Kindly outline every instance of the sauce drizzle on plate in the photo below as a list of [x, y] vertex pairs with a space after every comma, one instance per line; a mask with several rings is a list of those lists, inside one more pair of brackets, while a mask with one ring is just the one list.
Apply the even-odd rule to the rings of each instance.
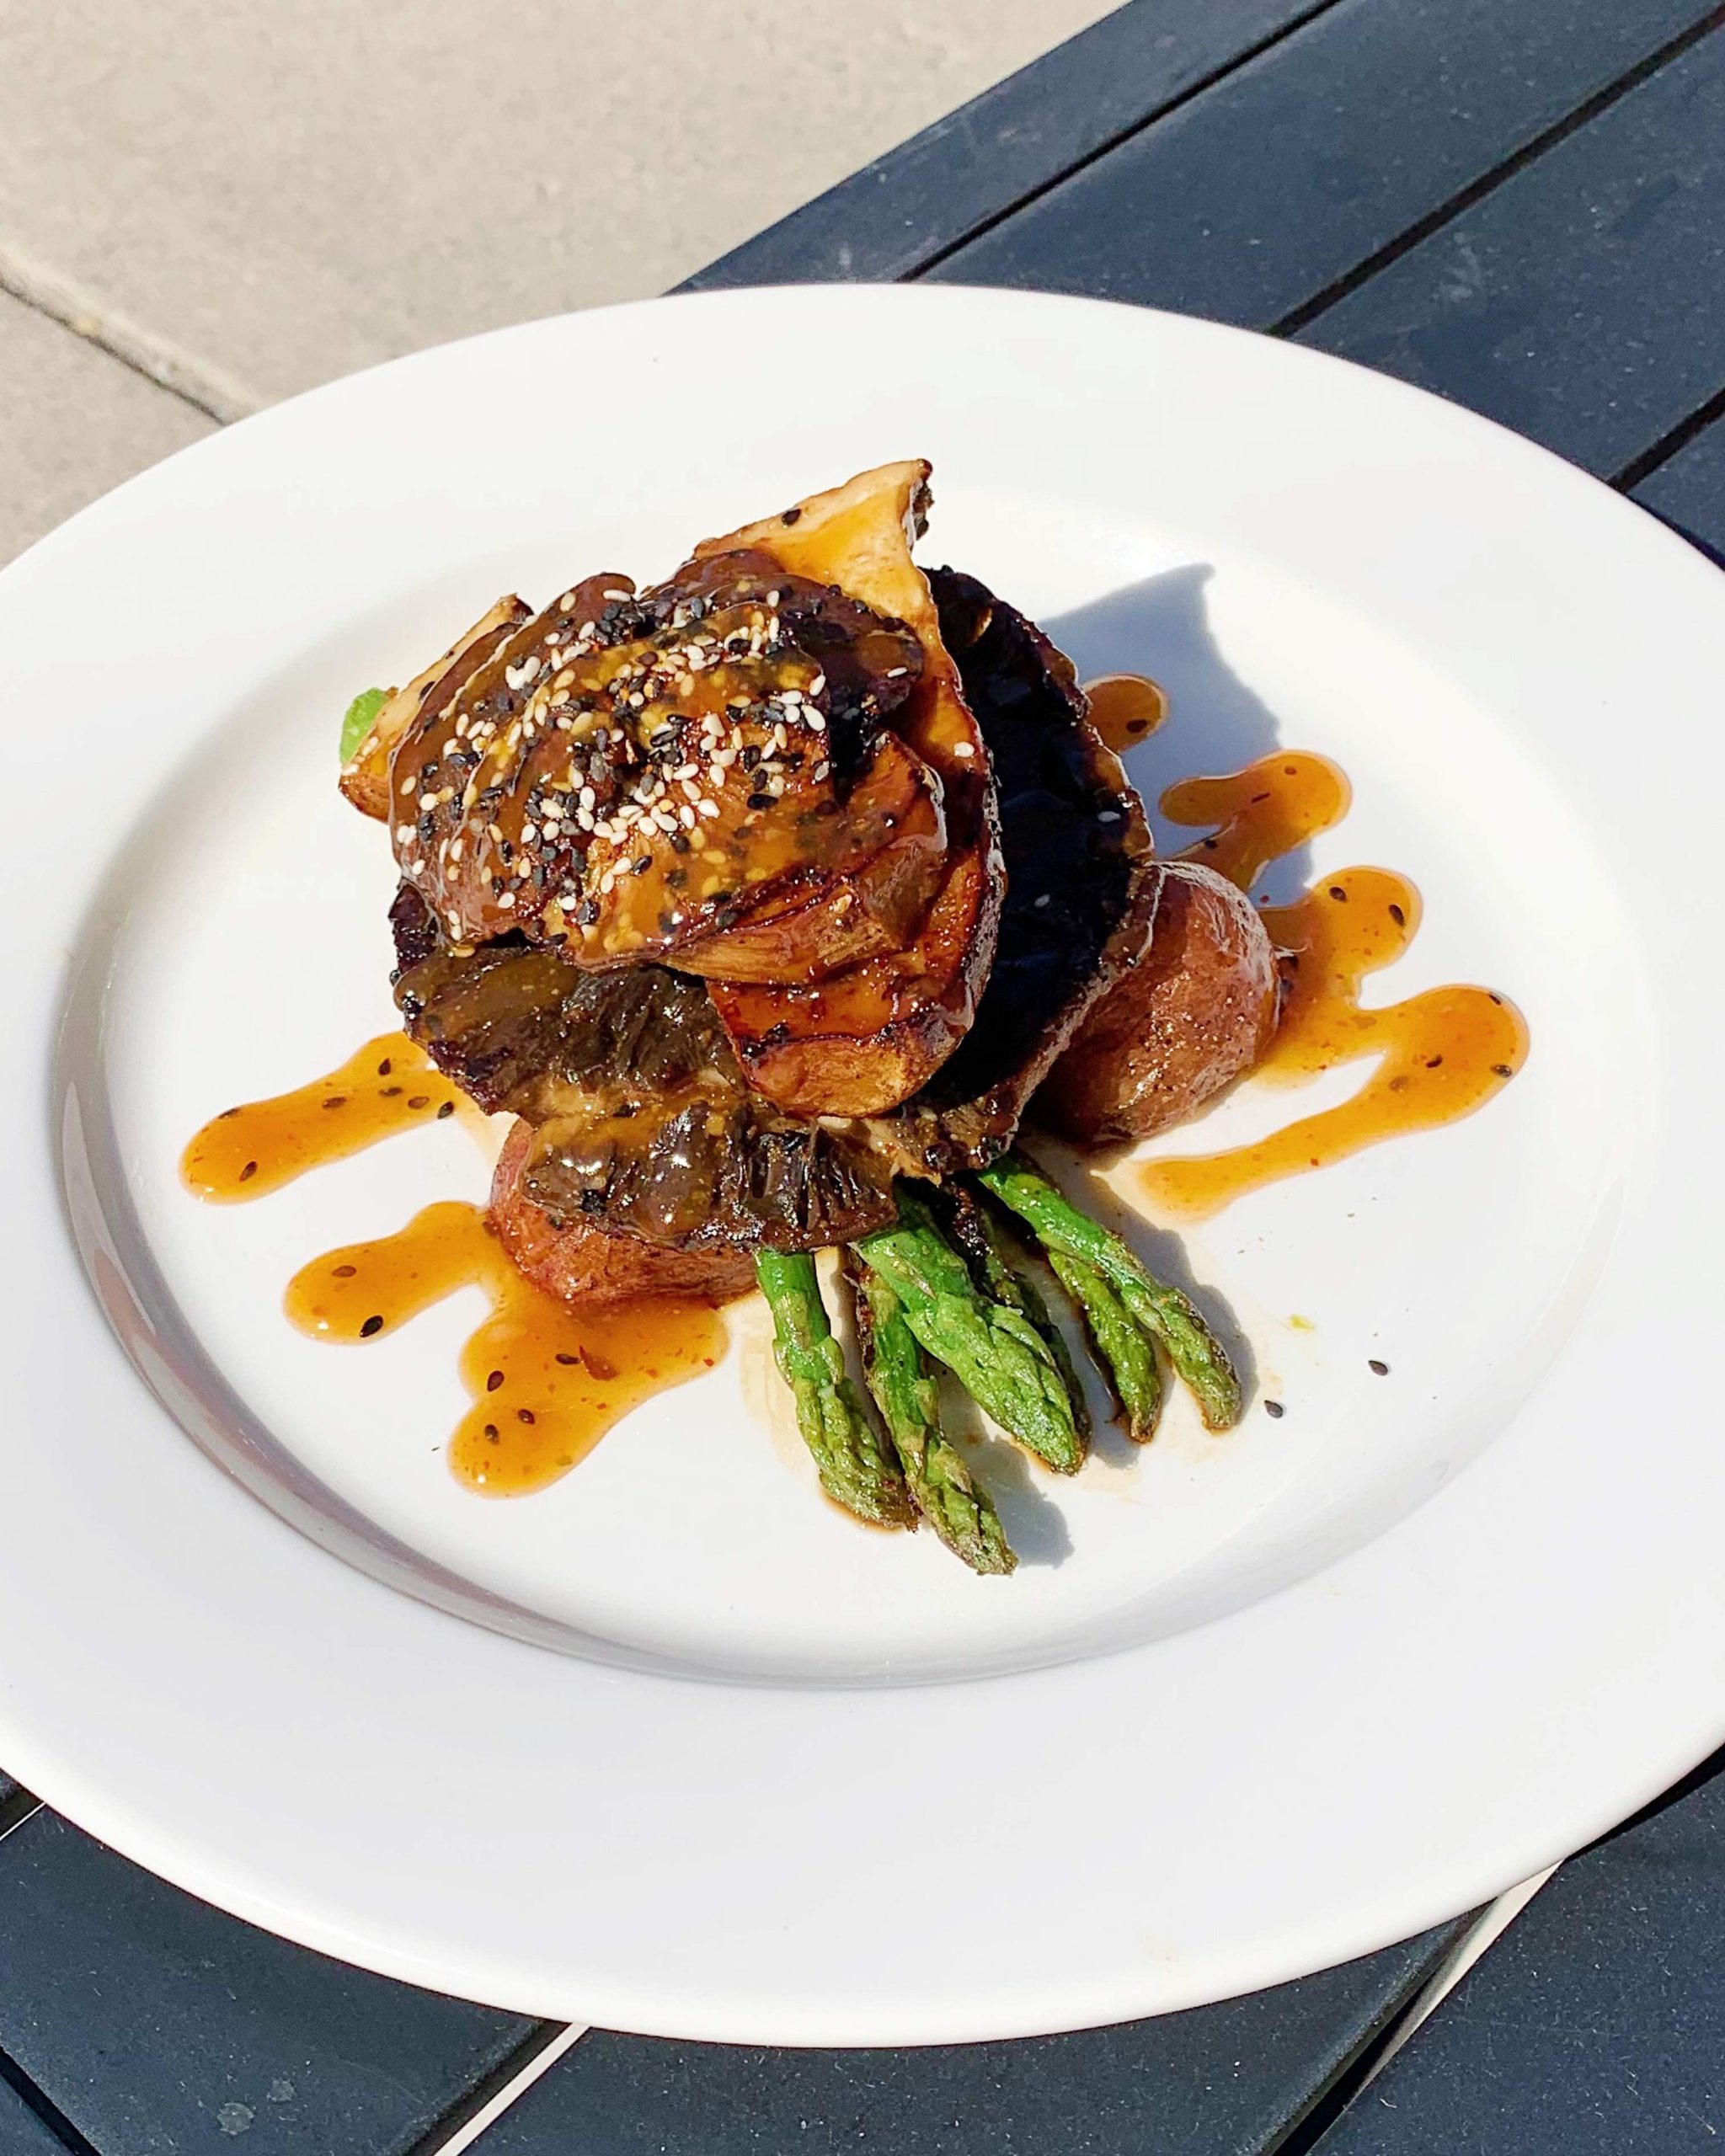
[[300, 1329], [327, 1342], [354, 1343], [382, 1338], [440, 1300], [467, 1286], [481, 1288], [493, 1308], [462, 1349], [459, 1370], [473, 1401], [451, 1438], [448, 1458], [452, 1473], [468, 1487], [488, 1496], [517, 1496], [541, 1488], [574, 1467], [620, 1417], [649, 1396], [713, 1368], [726, 1342], [724, 1320], [704, 1301], [665, 1299], [574, 1308], [537, 1289], [512, 1264], [480, 1208], [462, 1201], [428, 1205], [397, 1233], [327, 1251], [299, 1270], [286, 1290], [286, 1312]]
[[[492, 1311], [462, 1348], [459, 1369], [473, 1401], [450, 1440], [449, 1465], [459, 1481], [486, 1496], [522, 1495], [556, 1480], [576, 1465], [618, 1419], [650, 1396], [713, 1367], [727, 1342], [724, 1319], [705, 1301], [655, 1298], [574, 1309], [532, 1285], [508, 1259], [479, 1206], [452, 1200], [427, 1206], [398, 1232], [327, 1252], [299, 1270], [286, 1291], [286, 1314], [304, 1332], [335, 1343], [377, 1340], [459, 1289], [477, 1285], [490, 1298]], [[391, 1136], [457, 1113], [483, 1124], [486, 1120], [403, 1033], [377, 1036], [336, 1070], [289, 1093], [226, 1110], [196, 1133], [182, 1157], [182, 1177], [194, 1194], [212, 1203], [247, 1202]]]
[[[1399, 959], [1419, 928], [1421, 901], [1409, 880], [1384, 868], [1352, 867], [1334, 873], [1287, 905], [1262, 907], [1265, 929], [1284, 957], [1284, 1002], [1274, 1043], [1252, 1076], [1290, 1084], [1370, 1055], [1381, 1059], [1359, 1091], [1344, 1103], [1296, 1121], [1256, 1142], [1208, 1155], [1159, 1157], [1140, 1170], [1141, 1187], [1164, 1215], [1189, 1219], [1210, 1216], [1242, 1194], [1413, 1131], [1442, 1126], [1472, 1113], [1498, 1091], [1526, 1059], [1529, 1032], [1518, 1010], [1494, 990], [1461, 984], [1437, 987], [1380, 1009], [1360, 1005], [1363, 979]], [[1176, 823], [1217, 826], [1183, 853], [1248, 889], [1267, 865], [1341, 819], [1351, 800], [1346, 776], [1325, 757], [1281, 751], [1227, 776], [1186, 779], [1166, 789], [1162, 811]]]
[[1108, 746], [1117, 753], [1123, 753], [1148, 739], [1162, 724], [1167, 714], [1168, 699], [1161, 686], [1147, 675], [1131, 672], [1102, 675], [1083, 684], [1092, 724]]
[[471, 1109], [465, 1098], [404, 1033], [398, 1031], [373, 1038], [338, 1068], [286, 1094], [228, 1108], [200, 1128], [188, 1145], [180, 1161], [183, 1178], [195, 1195], [218, 1203], [250, 1200], [280, 1188], [313, 1168], [342, 1159], [406, 1129]]

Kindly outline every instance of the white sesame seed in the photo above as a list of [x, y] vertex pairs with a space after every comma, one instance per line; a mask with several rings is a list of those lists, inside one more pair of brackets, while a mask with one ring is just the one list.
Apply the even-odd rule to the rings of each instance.
[[1101, 824], [1110, 824], [1120, 819], [1120, 812], [1114, 810], [1099, 811], [1095, 820]]
[[958, 757], [963, 759], [969, 759], [975, 756], [975, 749], [973, 744], [968, 742], [961, 742], [954, 744], [953, 754]]
[[809, 693], [812, 696], [818, 696], [825, 689], [825, 677], [823, 672], [817, 674], [809, 686]]
[[[558, 602], [559, 611], [566, 613], [573, 608], [575, 601], [575, 593], [572, 590], [563, 594]], [[580, 633], [585, 634], [592, 625], [590, 623], [583, 626]]]
[[542, 660], [536, 655], [530, 655], [517, 664], [505, 665], [505, 677], [510, 690], [518, 691], [531, 684], [541, 670]]
[[495, 903], [500, 910], [513, 910], [515, 902], [514, 892], [506, 890], [498, 894]]
[[702, 798], [695, 804], [698, 814], [709, 819], [717, 818], [721, 812], [717, 802], [709, 798]]
[[813, 706], [809, 706], [803, 714], [809, 728], [818, 734], [824, 734], [826, 729], [826, 720], [824, 715]]
[[1050, 902], [1050, 894], [1045, 893], [1038, 896], [1033, 903], [1035, 909], [1041, 909], [1046, 907]]
[[521, 834], [521, 839], [524, 845], [530, 846], [537, 843], [539, 836], [538, 828], [535, 824], [529, 822], [523, 825]]
[[908, 674], [909, 670], [908, 667], [901, 666], [887, 670], [884, 678], [889, 680], [900, 678]]
[[696, 811], [692, 805], [685, 805], [678, 812], [679, 819], [686, 829], [692, 828], [696, 820]]
[[410, 771], [403, 775], [398, 784], [398, 792], [404, 795], [411, 793], [415, 783], [415, 775]]

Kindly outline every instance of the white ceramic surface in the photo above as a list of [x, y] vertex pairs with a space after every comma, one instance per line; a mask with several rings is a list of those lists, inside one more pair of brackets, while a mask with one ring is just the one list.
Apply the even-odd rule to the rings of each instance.
[[[18, 798], [3, 862], [14, 942], [1, 1064], [16, 1129], [0, 1165], [10, 1412], [0, 1444], [0, 1762], [85, 1826], [194, 1892], [307, 1943], [403, 1977], [535, 2012], [704, 2038], [868, 2044], [1030, 2033], [1184, 2005], [1304, 1972], [1458, 1912], [1577, 1845], [1672, 1780], [1725, 1734], [1725, 1462], [1713, 1402], [1717, 887], [1706, 846], [1662, 846], [1724, 782], [1725, 583], [1653, 521], [1544, 453], [1429, 398], [1305, 351], [1202, 323], [1092, 303], [954, 289], [806, 289], [686, 298], [549, 321], [420, 355], [313, 392], [190, 450], [84, 513], [0, 577], [0, 689]], [[595, 567], [662, 574], [692, 539], [904, 454], [934, 459], [937, 507], [924, 556], [968, 567], [1048, 624], [1087, 673], [1137, 666], [1167, 683], [1175, 717], [1132, 766], [1145, 789], [1287, 744], [1338, 757], [1356, 801], [1312, 865], [1376, 862], [1411, 873], [1427, 905], [1414, 948], [1368, 1001], [1460, 977], [1507, 990], [1531, 1023], [1528, 1068], [1485, 1113], [1244, 1200], [1184, 1240], [1193, 1277], [1239, 1313], [1265, 1396], [1232, 1437], [1206, 1438], [1182, 1406], [1147, 1455], [1116, 1444], [1070, 1486], [994, 1465], [1025, 1564], [1009, 1582], [973, 1581], [927, 1538], [867, 1535], [818, 1502], [773, 1402], [757, 1313], [711, 1377], [649, 1403], [550, 1492], [506, 1504], [466, 1496], [441, 1462], [476, 1298], [453, 1300], [372, 1349], [330, 1349], [288, 1328], [280, 1291], [305, 1257], [484, 1185], [484, 1161], [458, 1122], [376, 1149], [247, 1208], [200, 1208], [178, 1183], [179, 1149], [209, 1113], [307, 1079], [388, 1025], [386, 850], [334, 794], [335, 723], [354, 688], [405, 675], [504, 588], [542, 598]], [[1351, 1091], [1358, 1070], [1296, 1096], [1247, 1086], [1204, 1124], [1207, 1146]], [[963, 1844], [966, 1889], [945, 1907], [924, 1872], [932, 1833]]]

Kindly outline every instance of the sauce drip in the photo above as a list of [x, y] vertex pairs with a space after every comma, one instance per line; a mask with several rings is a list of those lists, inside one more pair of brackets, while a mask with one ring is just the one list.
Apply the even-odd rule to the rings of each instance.
[[349, 1156], [408, 1128], [449, 1117], [466, 1105], [464, 1098], [404, 1033], [377, 1036], [339, 1068], [289, 1093], [227, 1109], [200, 1129], [182, 1155], [181, 1174], [189, 1188], [200, 1198], [223, 1203], [248, 1200], [275, 1191], [315, 1167]]
[[451, 1439], [448, 1459], [457, 1479], [481, 1495], [524, 1495], [558, 1479], [589, 1453], [614, 1422], [646, 1397], [713, 1368], [725, 1344], [724, 1322], [710, 1304], [664, 1298], [576, 1309], [542, 1292], [515, 1269], [478, 1207], [447, 1200], [427, 1206], [396, 1234], [328, 1251], [300, 1269], [284, 1298], [287, 1315], [302, 1330], [327, 1342], [353, 1343], [382, 1338], [454, 1292], [477, 1285], [491, 1300], [491, 1312], [464, 1345], [458, 1368], [473, 1401]]
[[1224, 776], [1189, 777], [1167, 787], [1160, 798], [1161, 811], [1172, 822], [1188, 826], [1215, 825], [1214, 832], [1185, 850], [1181, 857], [1208, 867], [1247, 891], [1267, 866], [1339, 822], [1351, 804], [1352, 789], [1344, 772], [1327, 758], [1310, 752], [1286, 751], [1263, 757], [1240, 771]]
[[[1255, 1075], [1294, 1084], [1370, 1055], [1381, 1059], [1360, 1090], [1344, 1103], [1291, 1123], [1257, 1142], [1206, 1156], [1159, 1158], [1140, 1171], [1144, 1191], [1166, 1215], [1207, 1218], [1250, 1190], [1330, 1163], [1404, 1133], [1445, 1125], [1474, 1112], [1520, 1069], [1528, 1051], [1528, 1028], [1515, 1007], [1493, 991], [1470, 985], [1442, 985], [1381, 1009], [1363, 1009], [1358, 997], [1363, 979], [1399, 959], [1419, 928], [1419, 896], [1409, 881], [1383, 868], [1353, 867], [1334, 873], [1290, 904], [1262, 910], [1270, 940], [1285, 953], [1284, 1006], [1277, 1036]], [[1247, 889], [1268, 862], [1338, 820], [1349, 803], [1346, 777], [1324, 758], [1291, 752], [1264, 758], [1239, 774], [1180, 782], [1162, 796], [1162, 812], [1178, 823], [1216, 822], [1215, 834], [1185, 850], [1183, 858], [1204, 863]]]
[[1083, 685], [1089, 704], [1091, 722], [1106, 744], [1119, 754], [1149, 739], [1166, 720], [1169, 703], [1164, 691], [1150, 677], [1133, 672], [1105, 675]]

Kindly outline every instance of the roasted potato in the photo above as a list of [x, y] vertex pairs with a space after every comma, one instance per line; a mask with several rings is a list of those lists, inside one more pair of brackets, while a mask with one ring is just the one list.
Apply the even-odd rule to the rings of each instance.
[[1081, 1145], [1097, 1145], [1144, 1139], [1187, 1119], [1263, 1057], [1275, 1031], [1280, 996], [1275, 955], [1255, 907], [1232, 884], [1202, 866], [1178, 862], [1164, 865], [1153, 932], [1145, 956], [1119, 979], [1088, 1017], [1034, 1098], [1039, 1118]]
[[655, 1245], [593, 1225], [577, 1222], [559, 1229], [521, 1187], [534, 1134], [527, 1124], [518, 1121], [506, 1142], [494, 1173], [490, 1216], [505, 1250], [521, 1273], [542, 1290], [564, 1301], [593, 1304], [654, 1297], [702, 1297], [719, 1303], [752, 1291], [756, 1277], [751, 1254], [735, 1246], [692, 1251]]

